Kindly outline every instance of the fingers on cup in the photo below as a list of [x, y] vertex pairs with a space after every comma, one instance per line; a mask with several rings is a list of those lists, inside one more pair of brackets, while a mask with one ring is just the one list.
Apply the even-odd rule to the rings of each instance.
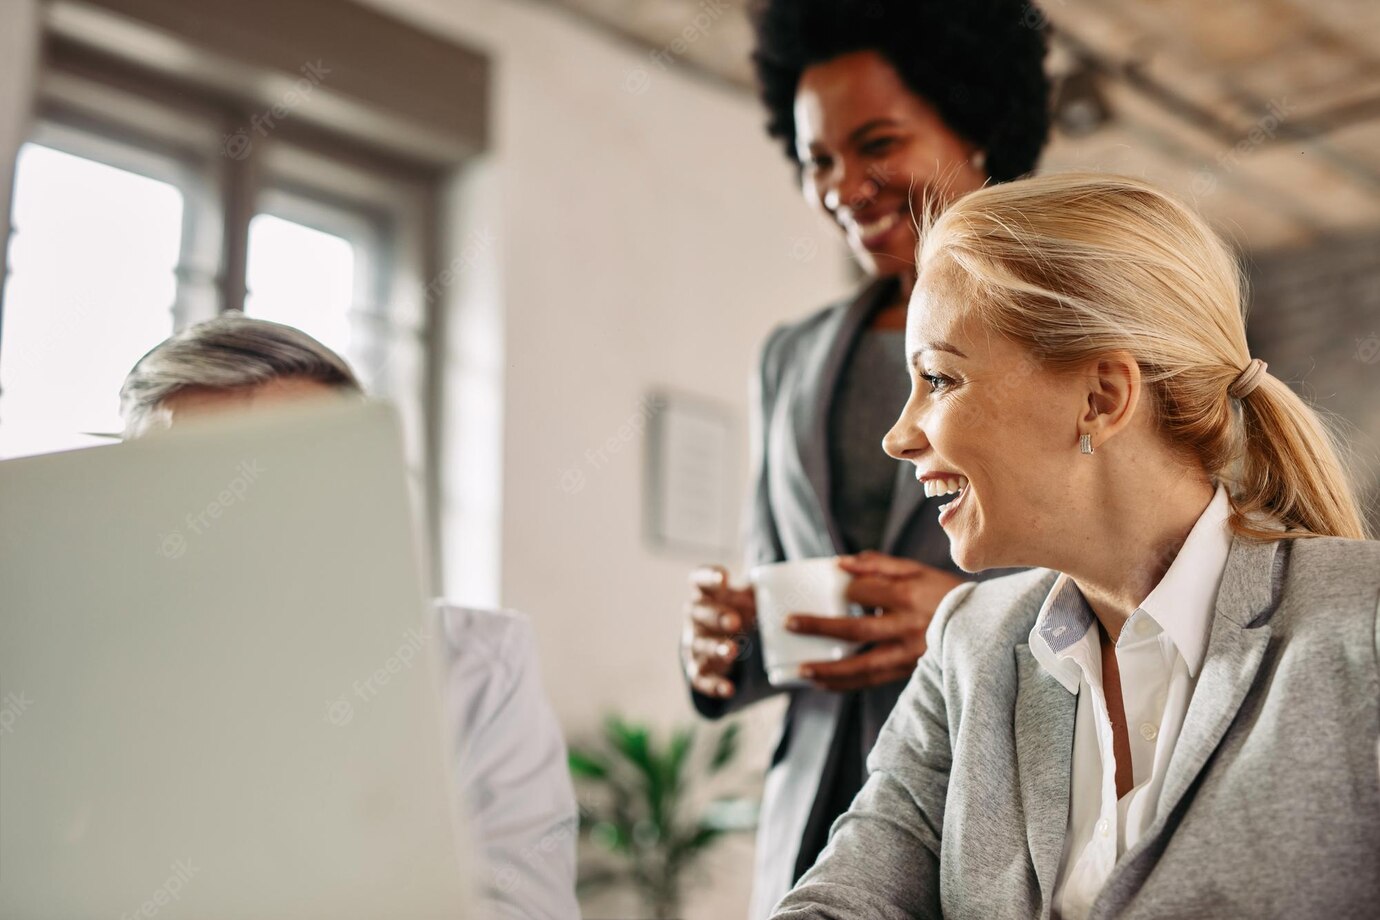
[[702, 636], [694, 639], [692, 643], [692, 652], [702, 671], [718, 675], [726, 673], [737, 659], [737, 645], [733, 640]]
[[844, 690], [877, 685], [903, 679], [913, 671], [918, 657], [913, 650], [901, 644], [892, 643], [836, 661], [811, 662], [801, 666], [802, 676], [828, 689]]
[[792, 614], [786, 618], [786, 628], [793, 633], [839, 639], [852, 642], [870, 642], [892, 637], [893, 631], [882, 617], [822, 617], [805, 614]]
[[690, 578], [692, 586], [707, 594], [727, 588], [729, 581], [729, 574], [723, 566], [715, 565], [702, 565], [695, 568], [692, 572]]
[[692, 676], [691, 683], [695, 690], [706, 696], [723, 699], [731, 698], [736, 691], [734, 684], [729, 680], [719, 675], [710, 673], [702, 668]]
[[743, 617], [745, 626], [749, 626], [755, 623], [756, 613], [756, 600], [755, 591], [751, 587], [743, 589], [731, 588], [720, 599]]
[[884, 609], [892, 609], [904, 602], [906, 593], [896, 580], [870, 575], [861, 575], [854, 578], [847, 588], [846, 597], [849, 601], [867, 607], [880, 607]]
[[723, 605], [703, 600], [688, 605], [688, 611], [693, 621], [702, 632], [711, 635], [727, 635], [737, 632], [741, 627], [741, 618], [738, 613]]
[[886, 577], [911, 577], [925, 573], [930, 568], [914, 560], [891, 556], [876, 551], [868, 550], [854, 555], [840, 557], [839, 562], [840, 567], [854, 576], [876, 575]]

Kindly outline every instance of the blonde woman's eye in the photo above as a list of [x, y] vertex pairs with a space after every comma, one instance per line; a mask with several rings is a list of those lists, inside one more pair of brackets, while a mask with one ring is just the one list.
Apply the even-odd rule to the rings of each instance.
[[929, 374], [922, 374], [921, 379], [928, 383], [932, 392], [938, 392], [946, 389], [953, 385], [953, 379], [943, 375]]

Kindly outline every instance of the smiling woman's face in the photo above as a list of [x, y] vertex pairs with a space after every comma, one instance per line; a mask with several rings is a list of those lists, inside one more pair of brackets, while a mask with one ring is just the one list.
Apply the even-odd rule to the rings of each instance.
[[1042, 543], [1067, 532], [1067, 522], [1078, 513], [1078, 476], [1077, 423], [1084, 409], [1085, 389], [1077, 376], [1055, 374], [1037, 363], [1027, 349], [978, 325], [967, 308], [974, 296], [961, 271], [943, 257], [928, 264], [917, 282], [908, 313], [906, 347], [912, 375], [912, 394], [899, 419], [883, 441], [888, 455], [912, 462], [928, 494], [942, 494], [956, 483], [962, 492], [946, 498], [939, 520], [949, 538], [954, 562], [969, 572], [998, 567], [1043, 564]]
[[803, 72], [797, 89], [794, 113], [797, 151], [804, 194], [810, 202], [828, 213], [844, 233], [858, 262], [872, 275], [909, 275], [914, 272], [917, 235], [912, 219], [926, 194], [944, 200], [981, 187], [987, 176], [970, 162], [976, 148], [955, 134], [928, 102], [913, 93], [883, 56], [873, 51], [858, 51], [809, 67]]

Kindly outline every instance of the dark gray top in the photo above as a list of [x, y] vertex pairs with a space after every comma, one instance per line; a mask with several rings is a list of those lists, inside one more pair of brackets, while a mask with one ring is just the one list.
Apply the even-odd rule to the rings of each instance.
[[910, 388], [904, 353], [904, 330], [866, 328], [858, 337], [831, 403], [827, 436], [829, 445], [832, 485], [831, 510], [837, 520], [848, 552], [880, 549], [896, 481], [898, 462], [885, 454], [880, 443], [898, 417], [907, 400]]

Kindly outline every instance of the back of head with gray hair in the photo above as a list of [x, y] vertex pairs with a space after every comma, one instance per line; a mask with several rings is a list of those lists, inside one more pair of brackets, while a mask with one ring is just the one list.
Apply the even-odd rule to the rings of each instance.
[[310, 379], [351, 393], [362, 394], [363, 390], [349, 365], [339, 355], [302, 331], [290, 326], [252, 318], [233, 310], [185, 329], [153, 348], [134, 365], [121, 388], [121, 410], [127, 436], [140, 435], [165, 401], [186, 389], [232, 390], [253, 387], [284, 378]]

